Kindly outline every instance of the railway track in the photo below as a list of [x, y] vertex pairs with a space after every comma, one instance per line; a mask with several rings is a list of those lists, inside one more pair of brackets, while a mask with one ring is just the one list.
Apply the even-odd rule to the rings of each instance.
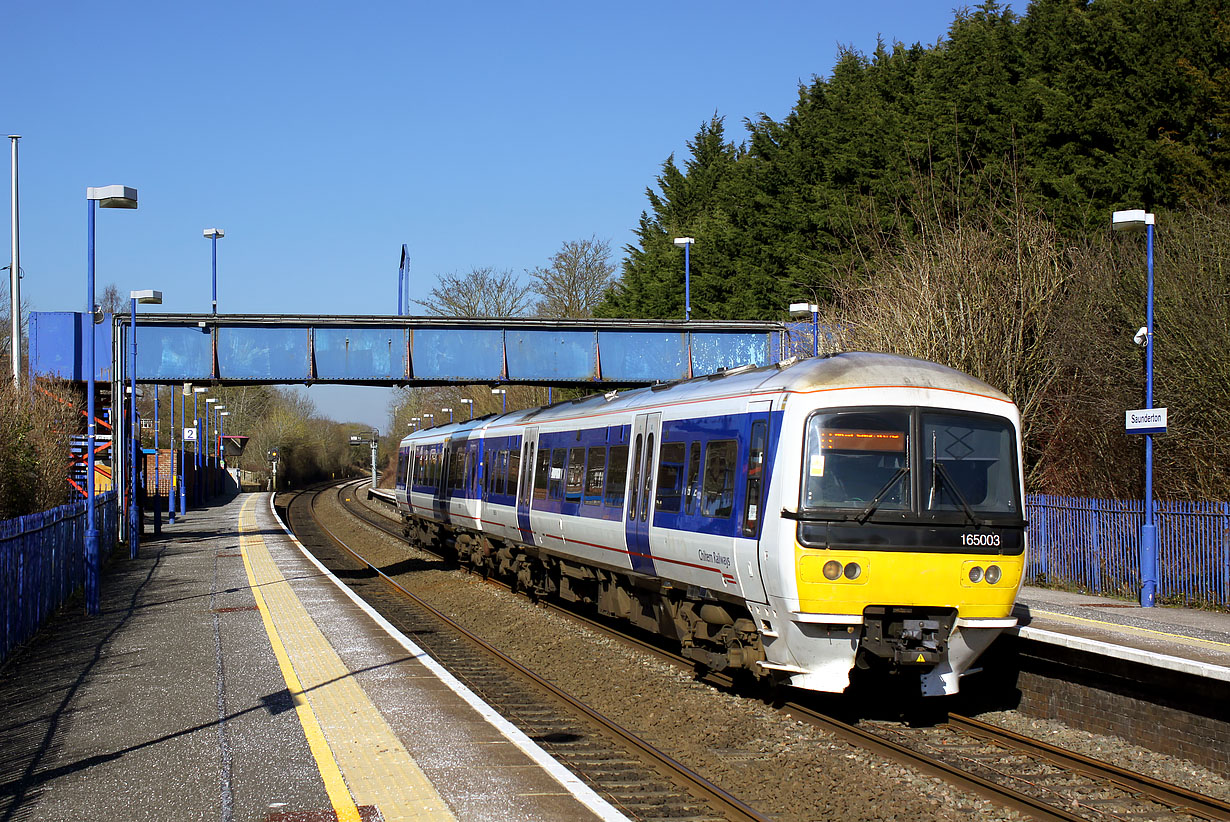
[[[926, 729], [881, 722], [853, 726], [801, 702], [784, 700], [779, 706], [784, 715], [818, 726], [852, 744], [944, 780], [1037, 820], [1145, 820], [1196, 819], [1230, 820], [1230, 804], [1026, 737], [970, 718], [949, 714], [947, 722]], [[568, 609], [557, 609], [563, 614], [692, 670], [694, 663], [667, 650]], [[342, 503], [349, 512], [370, 525], [401, 539], [400, 523], [360, 505]], [[709, 673], [705, 678], [720, 686], [731, 687], [730, 679]]]
[[571, 770], [633, 819], [708, 822], [723, 820], [769, 821], [766, 817], [528, 669], [404, 588], [321, 522], [314, 514], [315, 499], [327, 489], [299, 493], [285, 508], [290, 529], [331, 569], [339, 570], [350, 586], [436, 658], [440, 663]]

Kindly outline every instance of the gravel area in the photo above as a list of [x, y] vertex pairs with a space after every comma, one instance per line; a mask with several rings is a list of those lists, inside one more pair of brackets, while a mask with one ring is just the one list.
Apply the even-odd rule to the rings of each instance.
[[1030, 717], [1015, 711], [999, 711], [979, 715], [978, 719], [1089, 757], [1130, 769], [1138, 773], [1176, 784], [1193, 791], [1230, 802], [1230, 779], [1191, 762], [1134, 745], [1119, 738], [1073, 729], [1057, 721]]
[[[851, 746], [803, 722], [788, 719], [755, 699], [724, 693], [695, 680], [690, 673], [616, 641], [460, 571], [423, 570], [402, 575], [398, 581], [521, 662], [738, 797], [780, 820], [889, 820], [1020, 819], [1019, 814]], [[1226, 796], [1226, 781], [1195, 766], [1110, 739], [1008, 711], [981, 715], [981, 719], [1099, 758], [1133, 763], [1142, 771], [1218, 796]], [[332, 493], [323, 495], [318, 509], [343, 538], [354, 535], [379, 565], [391, 565], [406, 558], [431, 556], [358, 522], [343, 511]], [[371, 501], [372, 509], [387, 515], [385, 504]]]

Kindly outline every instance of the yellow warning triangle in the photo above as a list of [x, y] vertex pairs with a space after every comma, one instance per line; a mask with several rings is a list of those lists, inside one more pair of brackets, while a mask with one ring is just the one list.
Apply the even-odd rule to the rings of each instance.
[[915, 662], [924, 662], [926, 661], [924, 655], [920, 653], [917, 658]]

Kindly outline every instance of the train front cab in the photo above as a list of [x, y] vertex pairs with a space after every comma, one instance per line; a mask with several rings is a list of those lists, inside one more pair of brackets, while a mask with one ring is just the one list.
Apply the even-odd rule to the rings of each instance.
[[794, 560], [770, 575], [778, 580], [789, 619], [778, 620], [791, 658], [774, 666], [796, 686], [828, 691], [843, 691], [853, 665], [902, 673], [917, 671], [923, 695], [956, 694], [960, 678], [1000, 631], [1015, 624], [1011, 612], [1021, 582], [1026, 550], [1018, 418], [1013, 405], [991, 398], [962, 398], [958, 408], [936, 406], [934, 396], [915, 405], [840, 406], [815, 410], [802, 419], [797, 441], [804, 443], [796, 483], [783, 482], [783, 497], [794, 495], [798, 505], [786, 505], [776, 538], [780, 557]]

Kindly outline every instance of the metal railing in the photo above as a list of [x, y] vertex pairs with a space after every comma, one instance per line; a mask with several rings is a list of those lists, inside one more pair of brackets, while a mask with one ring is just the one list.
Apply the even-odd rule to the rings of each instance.
[[[1136, 598], [1140, 583], [1139, 564], [1140, 528], [1143, 518], [1143, 502], [1040, 495], [1027, 496], [1026, 513], [1029, 520], [1030, 554], [1027, 578], [1047, 584], [1076, 587], [1094, 593]], [[1158, 597], [1172, 603], [1203, 604], [1230, 607], [1230, 503], [1154, 501], [1154, 511], [1159, 540]]]
[[[0, 664], [20, 645], [31, 638], [45, 619], [83, 585], [85, 580], [84, 549], [86, 502], [82, 500], [46, 511], [0, 522]], [[116, 493], [112, 491], [96, 496], [96, 521], [99, 532], [100, 563], [106, 563], [116, 542], [118, 513]]]

